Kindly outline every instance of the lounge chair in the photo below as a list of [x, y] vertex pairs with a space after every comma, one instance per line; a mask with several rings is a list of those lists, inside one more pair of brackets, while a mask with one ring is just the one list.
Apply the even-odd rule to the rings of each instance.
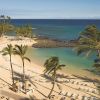
[[70, 92], [68, 92], [67, 95], [68, 97], [72, 97], [73, 94]]
[[63, 97], [66, 93], [66, 92], [61, 90], [59, 94], [59, 95], [63, 95]]
[[89, 100], [87, 96], [82, 96], [82, 100]]
[[71, 98], [76, 100], [77, 99], [78, 99], [79, 94], [76, 94], [74, 93]]
[[75, 84], [79, 85], [79, 82], [78, 82]]
[[84, 84], [84, 86], [87, 86], [87, 84]]
[[82, 99], [83, 97], [79, 95], [77, 100], [84, 100]]
[[70, 82], [73, 84], [76, 82], [74, 81]]
[[31, 95], [34, 91], [34, 90], [31, 86], [31, 84], [29, 84], [27, 90], [26, 90], [28, 95]]
[[59, 100], [66, 100], [66, 97], [61, 97], [61, 99]]
[[64, 96], [67, 96], [68, 92], [66, 92]]
[[18, 88], [18, 92], [22, 92], [23, 91], [22, 86], [23, 88], [23, 83], [21, 82], [19, 82]]
[[95, 97], [90, 97], [90, 100], [100, 100]]
[[34, 89], [29, 89], [27, 90], [26, 91], [27, 96], [28, 95], [32, 95], [34, 91]]
[[54, 100], [55, 95], [51, 95], [50, 98], [50, 100], [54, 99], [52, 100]]

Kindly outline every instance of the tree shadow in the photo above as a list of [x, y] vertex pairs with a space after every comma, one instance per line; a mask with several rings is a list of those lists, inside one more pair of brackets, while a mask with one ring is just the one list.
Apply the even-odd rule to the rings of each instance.
[[[76, 79], [74, 78], [70, 78], [69, 76], [62, 74], [57, 74], [57, 76], [55, 82], [61, 83], [65, 83], [67, 81], [63, 81], [64, 77], [66, 79], [72, 80], [70, 79]], [[51, 82], [53, 82], [53, 78], [48, 75], [44, 74], [42, 74], [41, 77], [43, 77], [50, 81]], [[59, 78], [63, 80], [61, 81], [57, 80], [57, 78]]]
[[9, 69], [2, 66], [0, 66], [1, 68], [6, 70], [11, 71]]
[[68, 78], [70, 76], [62, 74], [57, 74], [56, 76], [60, 78]]
[[83, 81], [86, 82], [90, 82], [94, 83], [95, 82], [96, 83], [100, 83], [100, 80], [96, 79], [93, 79], [89, 78], [86, 76], [83, 77], [78, 75], [72, 75], [78, 78], [79, 79], [85, 80]]
[[98, 100], [100, 99], [100, 98], [98, 98], [98, 97], [94, 95], [81, 90], [74, 88], [68, 85], [63, 83], [63, 85], [64, 85], [71, 88], [75, 90], [80, 91], [89, 95], [92, 97], [95, 97], [99, 99]]
[[[33, 83], [37, 83], [35, 82], [33, 82], [29, 76], [25, 75], [26, 80], [30, 82], [31, 84], [35, 86], [35, 90], [37, 91], [45, 97], [48, 97], [45, 95], [37, 89], [37, 86]], [[23, 74], [17, 73], [19, 72], [14, 72], [15, 75], [19, 77], [14, 78], [17, 80], [21, 81], [22, 83], [22, 80]], [[22, 100], [23, 100], [23, 99], [22, 98]]]
[[82, 69], [85, 70], [92, 73], [92, 74], [96, 75], [100, 75], [100, 72], [99, 72], [94, 69]]
[[20, 68], [23, 67], [19, 65], [12, 62], [12, 64]]
[[[77, 75], [72, 75], [80, 79], [84, 80], [84, 82], [88, 82], [92, 83], [97, 87], [93, 89], [97, 89], [99, 92], [100, 94], [100, 80], [96, 79], [92, 79], [85, 76], [86, 77], [84, 77]], [[92, 87], [88, 85], [87, 87], [94, 88]]]
[[[95, 79], [96, 80], [91, 79], [87, 77], [82, 77], [77, 75], [73, 75], [75, 78], [72, 78], [61, 75], [61, 78], [73, 79], [77, 79], [76, 78], [79, 79], [84, 80], [84, 82], [95, 82], [100, 84], [100, 81]], [[81, 91], [82, 90], [77, 89], [66, 84], [63, 84], [66, 82], [57, 81], [56, 79], [56, 82], [62, 84], [75, 90], [79, 91], [86, 93], [85, 91]], [[46, 75], [42, 76], [48, 79], [52, 82], [53, 80], [50, 76]], [[99, 98], [89, 93], [87, 93], [89, 95], [97, 98]], [[90, 87], [90, 86], [89, 85], [89, 87]], [[92, 86], [92, 88], [93, 88], [93, 87]]]
[[0, 78], [0, 80], [4, 82], [10, 86], [13, 86], [11, 84], [4, 80], [5, 79]]

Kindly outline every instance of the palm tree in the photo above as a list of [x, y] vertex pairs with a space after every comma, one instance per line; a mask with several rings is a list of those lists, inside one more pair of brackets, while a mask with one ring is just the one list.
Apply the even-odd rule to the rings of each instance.
[[77, 52], [78, 56], [79, 55], [83, 53], [85, 53], [87, 56], [95, 52], [96, 52], [98, 58], [99, 57], [100, 59], [100, 31], [96, 28], [97, 27], [93, 25], [91, 26], [86, 27], [86, 28], [81, 34], [79, 38], [77, 46], [75, 48]]
[[54, 89], [56, 78], [57, 70], [58, 70], [65, 66], [66, 65], [59, 65], [59, 58], [57, 57], [52, 57], [48, 59], [47, 59], [44, 64], [45, 69], [44, 72], [44, 73], [50, 75], [48, 74], [52, 74], [53, 81], [53, 85], [51, 90], [48, 96], [50, 98], [51, 95]]
[[14, 54], [19, 55], [22, 61], [23, 67], [23, 84], [25, 91], [26, 94], [26, 90], [25, 77], [25, 67], [24, 60], [26, 60], [30, 62], [30, 59], [27, 57], [25, 55], [27, 51], [27, 47], [28, 48], [26, 45], [22, 46], [23, 45], [18, 46], [20, 45], [15, 45]]
[[[100, 32], [95, 25], [93, 25], [86, 27], [86, 28], [81, 34], [79, 38], [77, 47], [75, 48], [77, 52], [78, 55], [82, 54], [82, 53], [87, 55], [85, 56], [89, 56], [89, 55], [94, 53], [94, 51], [96, 55], [96, 59], [94, 59], [94, 65], [93, 66], [95, 67], [95, 71], [100, 74]], [[96, 87], [99, 87], [98, 90], [100, 91], [100, 85]]]
[[12, 31], [13, 29], [13, 25], [10, 24], [10, 17], [8, 16], [1, 15], [0, 18], [0, 36], [2, 36], [8, 32]]
[[32, 37], [32, 26], [30, 25], [23, 25], [21, 26], [16, 28], [15, 31], [17, 36], [30, 37]]
[[27, 35], [30, 39], [32, 36], [32, 25], [27, 25], [26, 27], [27, 33]]
[[12, 82], [14, 85], [14, 74], [12, 64], [12, 55], [14, 51], [13, 52], [13, 48], [11, 44], [9, 44], [8, 46], [7, 44], [7, 48], [6, 46], [2, 51], [3, 54], [1, 55], [5, 55], [3, 56], [8, 55], [9, 55], [10, 59], [10, 63], [12, 75]]

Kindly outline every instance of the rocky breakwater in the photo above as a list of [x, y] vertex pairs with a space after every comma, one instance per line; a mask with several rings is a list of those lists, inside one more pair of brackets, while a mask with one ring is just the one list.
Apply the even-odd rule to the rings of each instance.
[[77, 41], [75, 40], [69, 40], [71, 41], [65, 40], [52, 39], [46, 38], [37, 38], [34, 40], [38, 43], [33, 44], [32, 46], [36, 48], [52, 48], [65, 47], [73, 47], [77, 45]]

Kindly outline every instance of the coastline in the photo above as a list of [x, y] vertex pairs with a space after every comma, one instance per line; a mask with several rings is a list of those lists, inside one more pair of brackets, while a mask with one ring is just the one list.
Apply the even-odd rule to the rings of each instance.
[[[24, 38], [21, 37], [21, 41], [19, 38], [19, 40], [14, 36], [5, 36], [2, 38], [1, 38], [0, 42], [1, 40], [0, 47], [1, 47], [0, 50], [1, 50], [5, 47], [6, 47], [7, 44], [12, 44], [13, 46], [17, 44], [19, 45], [23, 44], [21, 45], [28, 45], [29, 48], [35, 48], [31, 46], [34, 46], [32, 45], [38, 43], [38, 41], [35, 41], [38, 39], [36, 37], [31, 39], [29, 38], [22, 37]], [[40, 63], [39, 60], [34, 59], [36, 58], [31, 58], [32, 60], [32, 64], [37, 66], [41, 66], [42, 65], [43, 68], [43, 61], [42, 64], [40, 60]], [[63, 70], [64, 72], [68, 72], [67, 69], [68, 68], [70, 74], [71, 69], [73, 69], [72, 73], [74, 73], [75, 69], [77, 70], [79, 69], [73, 68], [68, 67], [68, 64]], [[85, 70], [85, 69], [81, 69], [80, 67], [79, 71], [83, 71], [81, 70], [84, 70], [84, 71], [83, 76], [85, 72], [88, 72], [86, 71]], [[29, 54], [26, 55], [29, 56]], [[36, 60], [36, 62], [33, 61]], [[80, 72], [81, 74], [82, 76], [82, 73]], [[29, 52], [31, 53], [30, 50]], [[40, 40], [41, 42], [41, 39]], [[38, 63], [37, 64], [37, 62], [38, 62]], [[66, 70], [65, 71], [65, 69], [66, 69]]]
[[[91, 72], [91, 68], [90, 70], [88, 69], [78, 68], [74, 67], [73, 69], [73, 67], [69, 67], [67, 64], [64, 68], [61, 68], [63, 69], [59, 71], [59, 72], [72, 75], [72, 74], [75, 75], [85, 77], [89, 76], [88, 77], [88, 78], [95, 79], [96, 79], [100, 80], [99, 75], [96, 75]], [[42, 66], [43, 68], [43, 61], [40, 61], [40, 59], [32, 58], [31, 58], [33, 63], [38, 66]], [[31, 56], [26, 55], [29, 57]]]
[[[86, 67], [81, 67], [81, 65], [79, 66], [75, 66], [77, 65], [71, 66], [70, 64], [64, 63], [63, 64], [67, 65], [62, 69], [62, 73], [63, 72], [67, 74], [72, 74], [81, 76], [85, 77], [89, 76], [88, 77], [93, 79], [96, 78], [100, 80], [99, 76], [94, 74], [93, 72], [92, 74], [92, 70], [94, 70], [92, 66], [90, 68]], [[37, 52], [36, 52], [38, 48], [30, 47], [29, 48], [27, 56], [32, 59], [32, 60], [35, 64], [43, 67], [43, 65], [45, 61], [48, 57], [44, 57], [46, 56], [42, 57], [43, 56], [38, 52]], [[35, 54], [32, 55], [31, 53], [37, 53], [34, 55]], [[38, 57], [39, 53], [41, 55], [41, 58], [39, 55]], [[50, 49], [52, 49], [51, 47]], [[36, 54], [38, 53], [38, 55]]]
[[[26, 61], [25, 62], [25, 68], [26, 76], [31, 77], [31, 81], [39, 88], [37, 88], [33, 85], [32, 85], [34, 89], [34, 91], [33, 95], [37, 97], [39, 99], [44, 98], [44, 96], [37, 91], [41, 91], [46, 97], [49, 92], [52, 86], [51, 82], [49, 81], [51, 80], [49, 80], [43, 76], [43, 72], [44, 68], [38, 64], [35, 64], [33, 61], [30, 63]], [[59, 77], [58, 80], [59, 85], [63, 88], [63, 91], [65, 91], [79, 94], [80, 98], [84, 95], [89, 97], [90, 95], [100, 98], [100, 96], [98, 94], [94, 94], [90, 92], [89, 93], [88, 95], [87, 92], [82, 91], [84, 90], [80, 90], [78, 89], [82, 86], [86, 88], [91, 89], [90, 87], [94, 88], [95, 90], [96, 88], [96, 86], [94, 86], [93, 82], [84, 82], [85, 79], [81, 79], [83, 78], [81, 76], [80, 78], [73, 75], [70, 72], [68, 73], [60, 71], [57, 73], [60, 75], [66, 76], [67, 78], [62, 77], [61, 80]], [[12, 84], [11, 83], [11, 77], [9, 61], [9, 57], [7, 56], [2, 56], [1, 52], [0, 55], [0, 62], [1, 60], [0, 67], [0, 79], [2, 79], [4, 80], [0, 80], [0, 87], [1, 87], [0, 91], [5, 90], [3, 89], [7, 90], [12, 91], [10, 90], [9, 89], [9, 85], [7, 83]], [[23, 44], [23, 45], [27, 44], [29, 47], [32, 46], [33, 43], [37, 43], [33, 39], [31, 40], [27, 38], [23, 38], [23, 40], [15, 40], [15, 38], [11, 36], [6, 36], [0, 40], [1, 41], [0, 44], [0, 50], [1, 50], [9, 44], [11, 43], [12, 45], [19, 44], [17, 45]], [[12, 57], [13, 61], [13, 66], [16, 77], [20, 77], [17, 75], [20, 75], [22, 72], [22, 64], [21, 59], [17, 56], [13, 55]], [[58, 95], [58, 94], [60, 91], [57, 86], [56, 86], [54, 90], [56, 90], [52, 93], [58, 97], [54, 100], [59, 100], [60, 97], [61, 99], [61, 95]], [[67, 83], [63, 81], [67, 81], [69, 80], [71, 81]], [[16, 94], [23, 95], [22, 93], [18, 93]], [[90, 78], [86, 77], [85, 78], [93, 80]], [[84, 84], [87, 84], [87, 86], [84, 86]], [[5, 85], [3, 88], [3, 84]], [[66, 99], [70, 100], [69, 98]], [[5, 81], [7, 82], [6, 84]], [[79, 84], [76, 83], [78, 82]], [[68, 86], [65, 85], [67, 84]], [[13, 42], [12, 40], [13, 38]], [[78, 100], [80, 100], [79, 98]]]

